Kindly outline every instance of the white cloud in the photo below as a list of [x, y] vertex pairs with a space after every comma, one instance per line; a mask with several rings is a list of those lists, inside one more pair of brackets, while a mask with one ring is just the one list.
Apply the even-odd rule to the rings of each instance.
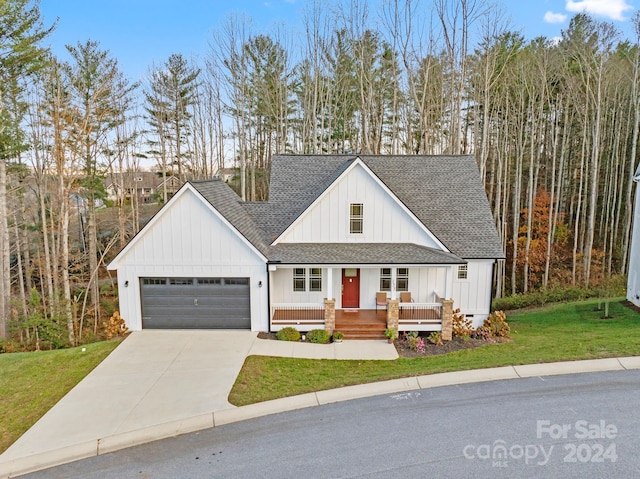
[[566, 10], [573, 12], [582, 12], [605, 17], [621, 21], [625, 20], [623, 15], [625, 11], [633, 9], [633, 7], [627, 3], [627, 0], [566, 0]]
[[548, 23], [561, 23], [565, 21], [567, 17], [567, 15], [566, 14], [556, 13], [549, 11], [547, 11], [544, 16], [544, 21]]

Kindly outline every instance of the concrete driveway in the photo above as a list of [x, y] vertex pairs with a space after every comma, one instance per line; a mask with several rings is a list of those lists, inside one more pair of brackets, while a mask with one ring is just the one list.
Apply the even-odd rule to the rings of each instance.
[[[326, 344], [294, 343], [257, 339], [257, 333], [248, 331], [146, 330], [132, 333], [99, 365], [8, 449], [0, 457], [0, 478], [5, 478], [163, 438], [213, 427], [224, 423], [253, 417], [256, 413], [256, 407], [235, 408], [226, 400], [246, 357], [252, 354], [274, 356], [340, 359], [394, 359], [398, 357], [394, 346], [384, 341], [348, 341], [342, 344]], [[288, 409], [309, 406], [307, 402], [294, 398], [288, 401], [277, 400], [258, 404], [258, 413], [273, 406]]]
[[133, 333], [84, 379], [3, 454], [0, 460], [7, 461], [89, 443], [97, 439], [143, 429], [233, 407], [226, 399], [247, 355], [257, 337], [257, 333], [246, 331], [226, 331], [146, 330]]

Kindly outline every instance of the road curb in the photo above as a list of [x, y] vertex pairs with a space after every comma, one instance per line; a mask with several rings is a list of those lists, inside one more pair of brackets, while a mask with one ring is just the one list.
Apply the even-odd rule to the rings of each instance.
[[67, 463], [100, 455], [151, 442], [224, 425], [283, 412], [372, 396], [461, 384], [591, 372], [621, 371], [632, 369], [640, 369], [640, 356], [509, 366], [443, 373], [396, 379], [298, 395], [199, 415], [110, 436], [5, 462], [0, 462], [0, 479], [6, 479]]

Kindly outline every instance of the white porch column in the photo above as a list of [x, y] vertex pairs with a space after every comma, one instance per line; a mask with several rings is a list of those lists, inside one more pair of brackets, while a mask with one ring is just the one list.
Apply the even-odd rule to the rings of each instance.
[[326, 285], [327, 283], [326, 292], [326, 299], [335, 299], [333, 295], [333, 268], [329, 267], [327, 268], [327, 272]]
[[397, 299], [396, 287], [397, 271], [397, 267], [393, 267], [392, 269], [391, 267], [391, 286], [390, 299], [393, 300]]
[[273, 296], [272, 298], [273, 282], [274, 282], [273, 275], [277, 268], [275, 265], [269, 264], [267, 269], [268, 277], [268, 285], [264, 285], [268, 287], [267, 295], [268, 293], [268, 303], [269, 307], [268, 316], [268, 330], [271, 331], [271, 323], [273, 312]]
[[444, 295], [443, 299], [448, 299], [452, 297], [453, 287], [454, 270], [458, 266], [451, 266], [446, 269], [445, 288]]

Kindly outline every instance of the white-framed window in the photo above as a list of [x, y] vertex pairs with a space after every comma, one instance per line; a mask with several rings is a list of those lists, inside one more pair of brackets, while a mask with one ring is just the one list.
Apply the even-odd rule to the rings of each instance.
[[363, 234], [363, 204], [359, 203], [351, 203], [350, 206], [350, 234]]
[[465, 263], [465, 265], [459, 265], [457, 271], [457, 278], [460, 279], [467, 279], [468, 275], [468, 267]]
[[397, 271], [396, 281], [397, 291], [408, 291], [409, 269], [407, 268], [398, 268]]
[[[408, 291], [409, 268], [398, 268], [396, 276], [396, 291]], [[391, 285], [392, 279], [391, 268], [380, 268], [380, 291], [391, 291]]]
[[308, 287], [308, 291], [313, 292], [322, 291], [322, 268], [309, 268], [308, 270], [304, 268], [294, 268], [293, 273], [293, 292], [302, 292], [307, 291], [307, 277], [309, 282]]
[[391, 268], [380, 268], [380, 292], [386, 292], [391, 291]]
[[309, 291], [313, 292], [317, 292], [322, 291], [322, 268], [309, 268]]
[[306, 272], [305, 268], [294, 268], [293, 273], [293, 292], [302, 292], [306, 291]]

